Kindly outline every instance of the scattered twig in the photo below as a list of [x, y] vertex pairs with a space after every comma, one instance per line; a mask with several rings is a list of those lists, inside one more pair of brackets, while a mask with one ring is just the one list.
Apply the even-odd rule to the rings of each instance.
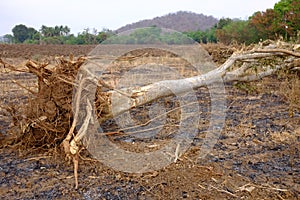
[[25, 159], [25, 161], [39, 160], [47, 158], [51, 158], [53, 156], [40, 156], [36, 157], [33, 157]]
[[11, 79], [11, 81], [20, 87], [28, 91], [33, 94], [37, 94], [38, 93], [24, 86], [15, 80]]
[[180, 144], [177, 144], [176, 148], [175, 153], [174, 163], [176, 163], [179, 157], [179, 154]]
[[78, 181], [78, 151], [74, 156], [73, 154], [73, 158], [74, 170], [75, 184], [75, 189], [78, 189], [78, 184], [79, 186]]
[[220, 192], [222, 192], [234, 197], [238, 197], [238, 196], [228, 191], [221, 189], [215, 187], [211, 185], [208, 186]]

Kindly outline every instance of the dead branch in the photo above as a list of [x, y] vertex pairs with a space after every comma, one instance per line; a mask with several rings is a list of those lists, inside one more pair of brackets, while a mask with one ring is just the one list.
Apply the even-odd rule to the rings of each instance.
[[293, 51], [285, 49], [281, 49], [277, 48], [279, 49], [260, 49], [254, 50], [255, 52], [262, 53], [282, 53], [288, 55], [290, 55], [296, 57], [300, 57], [300, 53]]
[[23, 69], [19, 69], [16, 67], [10, 64], [5, 62], [0, 58], [0, 65], [1, 63], [4, 67], [5, 68], [6, 68], [12, 71], [19, 72], [29, 72], [29, 70]]
[[25, 86], [18, 82], [19, 81], [13, 80], [11, 79], [12, 82], [16, 84], [20, 87], [24, 89], [33, 94], [37, 94], [38, 93]]

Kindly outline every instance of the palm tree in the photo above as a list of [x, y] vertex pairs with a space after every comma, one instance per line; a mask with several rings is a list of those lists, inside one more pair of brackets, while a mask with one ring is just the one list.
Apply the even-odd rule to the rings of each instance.
[[68, 26], [64, 26], [62, 29], [63, 34], [66, 36], [70, 33], [70, 28]]
[[51, 37], [55, 35], [54, 30], [54, 28], [52, 27], [48, 27], [44, 25], [42, 25], [41, 30], [40, 28], [41, 34], [45, 37]]
[[60, 36], [61, 34], [61, 27], [63, 26], [55, 26], [54, 29], [54, 35], [52, 36]]

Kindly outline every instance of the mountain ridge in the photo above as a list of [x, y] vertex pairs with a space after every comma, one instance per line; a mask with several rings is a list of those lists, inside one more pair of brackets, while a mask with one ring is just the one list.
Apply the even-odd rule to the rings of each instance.
[[129, 24], [126, 25], [116, 30], [117, 34], [118, 33], [138, 28], [154, 26], [171, 29], [181, 32], [196, 31], [200, 30], [203, 31], [212, 27], [218, 22], [218, 19], [217, 19], [212, 16], [208, 16], [203, 14], [199, 14], [187, 11], [179, 11], [175, 13], [171, 13], [158, 17], [156, 17], [152, 19], [147, 19], [136, 22]]

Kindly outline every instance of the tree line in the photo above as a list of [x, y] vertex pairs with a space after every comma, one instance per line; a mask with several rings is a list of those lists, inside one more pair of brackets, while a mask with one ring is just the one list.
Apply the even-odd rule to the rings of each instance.
[[273, 9], [268, 9], [262, 12], [256, 12], [247, 20], [243, 20], [221, 19], [218, 24], [215, 31], [215, 35], [218, 41], [227, 44], [231, 43], [233, 41], [240, 43], [245, 43], [247, 44], [259, 42], [259, 41], [269, 39], [275, 40], [280, 38], [289, 41], [299, 41], [300, 37], [300, 0], [282, 0], [275, 4]]
[[[300, 40], [300, 0], [282, 0], [274, 5], [274, 8], [260, 12], [256, 12], [246, 20], [242, 20], [226, 18], [221, 19], [211, 28], [204, 31], [199, 30], [195, 31], [184, 32], [183, 34], [200, 43], [213, 43], [220, 42], [225, 44], [229, 44], [233, 42], [247, 44], [256, 43], [262, 40], [270, 39], [275, 40], [280, 38], [288, 41], [291, 40]], [[144, 33], [146, 31], [138, 30], [130, 35], [121, 37], [111, 37], [116, 34], [111, 30], [105, 29], [99, 32], [95, 29], [91, 29], [87, 28], [76, 36], [74, 34], [70, 34], [70, 28], [67, 26], [60, 26], [50, 27], [43, 25], [39, 31], [21, 24], [16, 26], [12, 29], [13, 35], [4, 35], [5, 40], [14, 43], [47, 44], [98, 44], [110, 38], [110, 43], [139, 43], [163, 41], [169, 44], [178, 44], [186, 40], [182, 35], [174, 33], [161, 36], [159, 28], [154, 26], [152, 28], [148, 29], [149, 33]]]
[[9, 34], [4, 36], [4, 41], [7, 43], [14, 43], [37, 44], [93, 44], [97, 44], [102, 42], [111, 35], [114, 33], [108, 29], [104, 29], [99, 32], [95, 29], [90, 30], [89, 28], [83, 29], [85, 30], [81, 32], [76, 35], [70, 33], [71, 29], [67, 26], [60, 25], [60, 26], [49, 27], [44, 25], [42, 25], [39, 31], [31, 27], [27, 27], [25, 24], [20, 24], [15, 26], [12, 30], [13, 35]]
[[236, 19], [224, 18], [220, 19], [216, 25], [210, 29], [205, 31], [196, 31], [187, 33], [190, 37], [199, 42], [205, 43], [210, 42], [220, 42], [225, 44], [229, 44], [233, 42], [241, 44], [246, 44], [257, 43], [260, 41], [268, 39], [274, 40], [281, 39], [288, 41], [300, 41], [300, 0], [282, 0], [275, 4], [273, 9], [268, 9], [265, 11], [260, 12], [256, 12], [246, 20], [240, 20]]

